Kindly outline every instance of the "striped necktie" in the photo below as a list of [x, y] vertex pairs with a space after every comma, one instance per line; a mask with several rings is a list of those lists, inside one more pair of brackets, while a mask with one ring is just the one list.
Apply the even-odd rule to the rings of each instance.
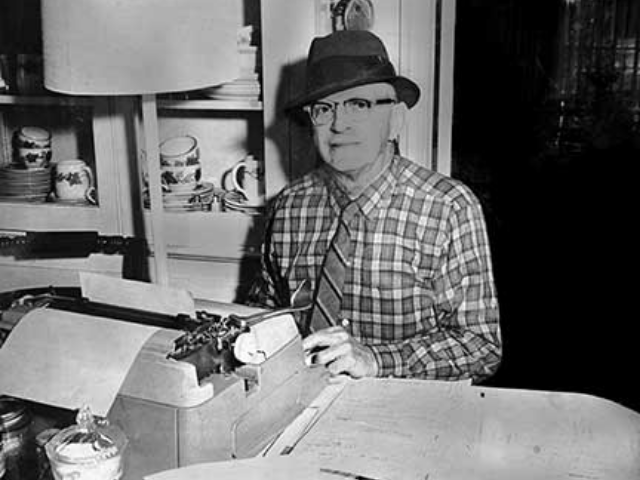
[[351, 243], [349, 225], [358, 208], [357, 202], [351, 202], [344, 207], [340, 215], [336, 232], [332, 239], [328, 250], [325, 256], [320, 274], [317, 283], [315, 295], [315, 304], [311, 318], [311, 332], [319, 330], [339, 323], [341, 311], [342, 293], [347, 267], [351, 253]]

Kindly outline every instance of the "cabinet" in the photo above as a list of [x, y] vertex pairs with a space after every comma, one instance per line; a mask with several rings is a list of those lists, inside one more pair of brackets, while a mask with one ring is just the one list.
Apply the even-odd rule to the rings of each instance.
[[[77, 97], [47, 94], [27, 95], [13, 92], [0, 96], [0, 128], [3, 153], [7, 148], [13, 130], [26, 121], [32, 123], [51, 116], [46, 123], [65, 146], [59, 146], [60, 155], [85, 156], [95, 170], [98, 188], [98, 206], [63, 206], [52, 203], [32, 204], [13, 202], [0, 202], [0, 231], [97, 229], [101, 234], [146, 236], [152, 248], [160, 241], [167, 249], [170, 284], [191, 290], [195, 296], [236, 301], [257, 267], [264, 223], [264, 215], [222, 211], [162, 212], [163, 238], [153, 239], [152, 216], [144, 204], [145, 153], [138, 101], [132, 97]], [[255, 41], [259, 49], [261, 99], [246, 101], [213, 100], [191, 91], [157, 96], [157, 109], [160, 141], [176, 135], [191, 134], [199, 139], [203, 179], [221, 188], [223, 175], [248, 153], [263, 161], [265, 198], [272, 198], [285, 184], [312, 168], [316, 160], [308, 129], [283, 115], [283, 106], [303, 88], [305, 58], [312, 37], [332, 31], [331, 8], [335, 0], [225, 0], [225, 7], [237, 13], [238, 28], [250, 25], [256, 29]], [[411, 111], [406, 133], [401, 140], [403, 153], [421, 163], [446, 172], [448, 167], [453, 59], [453, 1], [426, 0], [373, 0], [375, 19], [373, 30], [383, 38], [396, 67], [421, 85], [423, 100]], [[118, 264], [92, 259], [69, 266], [65, 261], [19, 263], [0, 256], [1, 267], [7, 273], [0, 282], [0, 289], [46, 283], [73, 283], [73, 270], [95, 270], [118, 275]], [[25, 15], [25, 8], [38, 9], [38, 1], [0, 0], [0, 8]], [[8, 20], [3, 20], [0, 41], [7, 43]]]

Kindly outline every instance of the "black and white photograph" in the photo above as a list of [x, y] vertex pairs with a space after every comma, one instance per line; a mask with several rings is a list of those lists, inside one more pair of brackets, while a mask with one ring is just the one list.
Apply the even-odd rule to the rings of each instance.
[[640, 397], [637, 353], [634, 202], [640, 157], [640, 0], [0, 0], [0, 480], [631, 480], [640, 478]]

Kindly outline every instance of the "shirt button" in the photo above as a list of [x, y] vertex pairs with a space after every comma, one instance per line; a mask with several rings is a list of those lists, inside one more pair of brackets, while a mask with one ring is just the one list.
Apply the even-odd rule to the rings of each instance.
[[341, 324], [343, 328], [347, 329], [349, 327], [350, 323], [350, 321], [348, 319], [344, 318], [341, 320]]

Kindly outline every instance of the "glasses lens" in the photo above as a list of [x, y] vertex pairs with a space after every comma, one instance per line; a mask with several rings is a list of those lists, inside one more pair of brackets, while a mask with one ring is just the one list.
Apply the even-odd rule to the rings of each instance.
[[309, 111], [312, 119], [315, 124], [324, 124], [330, 122], [332, 118], [333, 114], [333, 106], [327, 103], [319, 102], [311, 105]]
[[[357, 122], [366, 120], [374, 105], [391, 104], [396, 102], [392, 99], [383, 99], [374, 101], [361, 98], [346, 99], [342, 104], [344, 109], [343, 112], [347, 120]], [[315, 125], [324, 125], [332, 122], [337, 108], [339, 104], [332, 104], [325, 102], [317, 102], [306, 108], [312, 120]]]

